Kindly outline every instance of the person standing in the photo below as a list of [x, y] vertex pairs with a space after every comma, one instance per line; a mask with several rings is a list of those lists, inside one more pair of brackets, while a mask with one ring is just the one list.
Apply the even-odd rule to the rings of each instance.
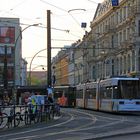
[[49, 94], [48, 97], [48, 102], [50, 103], [54, 103], [54, 101], [52, 97], [52, 94]]

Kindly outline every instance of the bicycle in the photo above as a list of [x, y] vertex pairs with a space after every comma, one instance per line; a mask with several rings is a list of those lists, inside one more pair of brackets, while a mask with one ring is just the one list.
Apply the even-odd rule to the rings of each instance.
[[[39, 106], [35, 105], [37, 106], [29, 105], [28, 108], [29, 109], [25, 111], [25, 123], [26, 125], [31, 124], [32, 121], [35, 123], [41, 122], [42, 118], [41, 120], [42, 113], [41, 115], [42, 112], [40, 111], [42, 111], [40, 107]], [[37, 108], [39, 107], [40, 109]]]
[[17, 127], [19, 125], [20, 121], [20, 115], [15, 113], [15, 106], [10, 106], [9, 108], [10, 110], [9, 111], [7, 125], [9, 129], [10, 125], [12, 127], [14, 123], [14, 127]]
[[14, 114], [16, 115], [14, 116], [18, 116], [19, 120], [19, 124], [24, 121], [26, 125], [25, 119], [26, 120], [25, 118], [27, 117], [24, 117], [28, 115], [25, 115], [29, 112], [26, 110], [26, 106], [20, 106], [20, 110]]
[[[31, 124], [32, 121], [35, 123], [39, 122], [41, 120], [40, 117], [41, 119], [41, 114], [40, 110], [37, 110], [37, 106], [35, 107], [36, 106], [33, 107], [32, 105], [27, 105], [29, 106], [24, 106], [20, 107], [20, 108], [19, 112], [15, 112], [17, 113], [14, 115], [19, 116], [19, 123], [22, 121], [24, 121], [25, 125], [27, 125]], [[32, 109], [34, 108], [35, 110]]]
[[2, 107], [0, 107], [0, 129], [2, 129], [6, 127], [8, 120], [8, 115], [6, 113], [2, 112]]

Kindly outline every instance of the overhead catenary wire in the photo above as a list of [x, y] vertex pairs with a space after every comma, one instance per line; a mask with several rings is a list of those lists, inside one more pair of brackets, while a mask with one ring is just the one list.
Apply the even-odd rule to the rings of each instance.
[[[68, 10], [68, 11], [64, 9], [53, 4], [46, 2], [48, 1], [40, 0], [42, 2], [52, 6], [56, 8], [69, 14], [79, 27], [80, 26], [81, 26], [77, 20], [70, 12], [75, 10], [78, 11], [76, 10], [81, 10], [86, 11], [86, 9], [80, 8]], [[86, 30], [82, 28], [84, 31]]]
[[95, 4], [99, 4], [99, 3], [92, 0], [87, 0], [90, 2], [94, 3]]
[[14, 10], [16, 8], [20, 6], [28, 0], [24, 0], [20, 2], [13, 6], [10, 10]]
[[54, 7], [62, 11], [66, 12], [68, 11], [55, 5], [43, 0], [39, 0], [42, 2]]
[[[54, 46], [56, 47], [51, 47], [51, 49], [55, 49], [68, 50], [78, 50], [79, 49], [83, 50], [86, 49], [84, 50], [88, 49], [91, 50], [89, 49], [101, 50], [99, 49], [104, 50], [110, 49], [114, 50], [116, 49], [116, 50], [121, 48], [113, 47], [115, 48], [111, 47], [106, 48], [100, 47], [102, 48], [92, 47], [66, 47]], [[32, 58], [32, 57], [31, 56], [31, 58]]]
[[[72, 14], [70, 12], [74, 10], [78, 11], [76, 10], [81, 10], [86, 11], [86, 10], [81, 8], [77, 9], [66, 10], [53, 4], [49, 3], [48, 2], [44, 0], [39, 0], [54, 7], [64, 12], [65, 12], [70, 15], [73, 19], [74, 21], [75, 19], [75, 23], [76, 21], [79, 26], [80, 26], [80, 25], [75, 17], [73, 17], [73, 14], [76, 14], [75, 13], [75, 12]], [[66, 32], [67, 33], [78, 38], [82, 38], [81, 37], [77, 35], [70, 32], [70, 30], [66, 29], [67, 30], [63, 29], [60, 29], [53, 27], [51, 29], [58, 31]], [[69, 41], [67, 40], [65, 40], [61, 39], [63, 40], [59, 39], [51, 39], [54, 41]], [[46, 26], [42, 25], [36, 27], [44, 28], [48, 28]], [[24, 25], [28, 26], [29, 24], [24, 23], [20, 23], [20, 25]], [[18, 4], [17, 5], [17, 6], [21, 4], [20, 3]], [[68, 40], [70, 41], [72, 41], [72, 40]], [[16, 9], [16, 6], [15, 7]]]
[[[67, 10], [63, 8], [57, 6], [44, 0], [39, 0], [42, 2], [52, 6], [56, 8], [69, 14], [78, 25], [80, 25], [75, 17], [71, 14], [70, 13], [71, 10]], [[24, 0], [20, 2], [14, 6], [12, 6], [14, 7], [9, 10], [12, 10], [18, 7], [23, 4], [23, 3], [27, 1], [28, 0]], [[79, 8], [74, 10], [81, 10], [79, 9], [86, 11], [82, 8]]]
[[[68, 10], [68, 11], [62, 8], [47, 2], [43, 0], [40, 0], [40, 1], [50, 5], [56, 8], [69, 14], [78, 25], [79, 27], [80, 25], [77, 20], [73, 15], [69, 13], [71, 10]], [[70, 30], [68, 29], [64, 30], [66, 29], [60, 29], [53, 27], [51, 29], [58, 31], [56, 30], [60, 31], [64, 32], [63, 31], [70, 34], [71, 35], [76, 37], [81, 38], [80, 34], [79, 36], [70, 32]], [[12, 10], [17, 7], [21, 5], [19, 4], [21, 4], [25, 1], [23, 1], [17, 4], [12, 8], [10, 9]], [[20, 23], [20, 25], [27, 25], [27, 26], [30, 24]], [[43, 23], [42, 26], [37, 26], [43, 28], [48, 28], [44, 26], [43, 27]], [[85, 10], [81, 8], [81, 10], [85, 11]], [[18, 24], [16, 23], [12, 22], [15, 24]], [[79, 9], [74, 9], [77, 10]], [[7, 22], [9, 22], [8, 20]]]
[[77, 40], [73, 40], [61, 39], [50, 39], [53, 41], [66, 41], [73, 42]]
[[[19, 23], [12, 21], [7, 20], [7, 21], [0, 20], [0, 22], [9, 23], [11, 23], [16, 25], [20, 24], [18, 25], [24, 25], [28, 26], [32, 24], [22, 23], [21, 22]], [[55, 30], [62, 31], [69, 33], [71, 31], [67, 29], [63, 29], [52, 27], [51, 29]], [[41, 25], [35, 27], [38, 27], [43, 28], [47, 28], [45, 25], [44, 27], [42, 23], [38, 23]]]

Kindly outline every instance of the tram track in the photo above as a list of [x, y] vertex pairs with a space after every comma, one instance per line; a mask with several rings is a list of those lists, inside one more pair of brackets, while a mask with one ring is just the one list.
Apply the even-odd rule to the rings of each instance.
[[[72, 136], [77, 138], [78, 140], [78, 134], [81, 135], [86, 135], [81, 138], [79, 135], [80, 140], [87, 138], [101, 136], [104, 134], [106, 135], [109, 133], [118, 132], [121, 130], [135, 127], [136, 124], [134, 125], [132, 120], [130, 120], [126, 117], [128, 116], [117, 116], [109, 114], [97, 113], [98, 114], [94, 113], [96, 112], [83, 110], [77, 109], [63, 109], [65, 115], [61, 117], [58, 121], [55, 121], [55, 124], [48, 126], [43, 125], [38, 128], [33, 128], [29, 130], [24, 129], [26, 130], [19, 132], [11, 133], [3, 135], [0, 135], [0, 139], [3, 140], [29, 140], [34, 140], [38, 139], [42, 140], [47, 138], [48, 139], [52, 140], [57, 137], [57, 139], [63, 139], [67, 134], [70, 138], [72, 134]], [[70, 140], [69, 138], [66, 139]], [[4, 138], [6, 139], [1, 139]]]

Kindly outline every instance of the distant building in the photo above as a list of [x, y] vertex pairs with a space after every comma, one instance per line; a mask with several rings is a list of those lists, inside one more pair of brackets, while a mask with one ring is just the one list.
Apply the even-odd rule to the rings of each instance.
[[[15, 85], [20, 85], [21, 81], [20, 82], [21, 70], [21, 61], [22, 57], [21, 46], [21, 35], [19, 38], [19, 36], [21, 32], [21, 26], [20, 28], [19, 18], [2, 18], [1, 16], [0, 21], [0, 83], [2, 88], [3, 86], [4, 80], [7, 76], [8, 87], [11, 87]], [[5, 56], [7, 60], [7, 72], [5, 77], [4, 74], [4, 69], [5, 65], [4, 58]], [[5, 47], [7, 47], [7, 54], [5, 54]]]
[[57, 56], [54, 57], [52, 61], [52, 68], [54, 67], [53, 71], [55, 75], [55, 85], [65, 85], [69, 84], [68, 80], [69, 81], [68, 77], [69, 79], [68, 74], [68, 58], [67, 49], [65, 49], [60, 51], [59, 51], [57, 55]]

